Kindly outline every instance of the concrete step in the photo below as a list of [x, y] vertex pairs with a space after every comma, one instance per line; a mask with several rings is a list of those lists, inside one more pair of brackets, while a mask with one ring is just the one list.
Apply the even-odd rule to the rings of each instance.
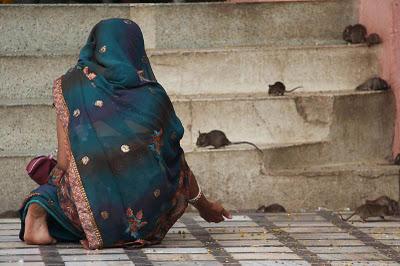
[[[281, 97], [272, 97], [265, 94], [238, 94], [203, 96], [190, 96], [171, 97], [175, 109], [185, 128], [185, 134], [181, 144], [187, 149], [193, 150], [198, 136], [198, 131], [205, 132], [215, 129], [223, 130], [231, 141], [250, 141], [267, 148], [282, 149], [279, 154], [290, 159], [299, 147], [289, 149], [286, 145], [296, 143], [317, 143], [322, 142], [343, 141], [346, 149], [353, 146], [354, 152], [350, 155], [363, 158], [365, 152], [374, 158], [375, 155], [381, 157], [387, 155], [387, 149], [391, 142], [392, 119], [391, 115], [393, 111], [390, 103], [390, 94], [377, 92], [344, 92], [339, 91], [327, 93], [299, 93]], [[43, 98], [41, 99], [9, 100], [5, 99], [0, 100], [0, 116], [2, 123], [0, 130], [0, 148], [5, 153], [26, 152], [33, 153], [45, 149], [54, 149], [56, 145], [55, 109], [51, 107], [52, 99]], [[372, 150], [363, 149], [364, 144], [359, 142], [360, 136], [366, 141], [373, 141], [365, 146]], [[318, 145], [316, 152], [320, 153], [324, 145]], [[377, 139], [387, 139], [378, 145]], [[350, 99], [344, 104], [340, 105], [340, 101]], [[291, 165], [296, 162], [284, 160]], [[316, 160], [312, 155], [309, 160]], [[270, 158], [271, 161], [280, 160], [278, 159]], [[305, 158], [301, 158], [300, 162], [304, 162]], [[329, 160], [333, 157], [329, 155]]]
[[309, 170], [294, 169], [289, 172], [263, 172], [260, 164], [255, 155], [251, 158], [243, 158], [242, 154], [231, 154], [227, 156], [202, 153], [201, 155], [189, 154], [189, 161], [193, 171], [207, 195], [226, 203], [235, 208], [242, 209], [252, 209], [264, 204], [280, 203], [291, 211], [312, 210], [322, 207], [336, 210], [348, 207], [354, 209], [367, 199], [372, 199], [382, 195], [387, 195], [397, 200], [399, 193], [399, 166], [383, 165], [373, 162], [368, 163], [338, 164], [331, 166], [321, 165]]
[[138, 23], [144, 32], [146, 47], [149, 49], [200, 48], [255, 45], [312, 44], [341, 39], [341, 34], [345, 26], [356, 23], [358, 16], [357, 1], [326, 0], [280, 3], [265, 3], [249, 4], [215, 3], [167, 4], [73, 5], [4, 5], [0, 7], [0, 54], [28, 54], [32, 55], [47, 54], [66, 54], [75, 55], [86, 40], [90, 30], [99, 20], [112, 17], [130, 18]]
[[[170, 95], [181, 95], [231, 93], [245, 93], [266, 92], [269, 85], [278, 80], [284, 81], [288, 88], [303, 85], [302, 92], [313, 91], [347, 90], [352, 89], [371, 76], [379, 73], [377, 58], [378, 48], [370, 48], [360, 45], [325, 45], [321, 46], [283, 47], [252, 47], [212, 49], [182, 50], [155, 51], [148, 53], [157, 78]], [[0, 56], [0, 71], [1, 75], [0, 98], [30, 98], [51, 97], [51, 88], [53, 80], [63, 74], [76, 63], [76, 56]]]
[[[346, 207], [354, 208], [367, 198], [373, 198], [382, 195], [389, 195], [396, 199], [399, 194], [399, 166], [384, 165], [380, 162], [346, 163], [331, 165], [316, 165], [312, 167], [296, 165], [290, 170], [278, 170], [264, 169], [263, 162], [254, 151], [245, 156], [241, 151], [224, 152], [213, 152], [191, 153], [187, 155], [191, 167], [204, 190], [213, 198], [226, 202], [239, 209], [247, 208], [256, 208], [262, 204], [271, 204], [277, 202], [292, 210], [314, 210], [319, 207], [324, 207], [332, 209], [342, 209]], [[310, 156], [304, 152], [303, 157]]]
[[[383, 195], [387, 195], [396, 199], [399, 194], [399, 167], [379, 162], [352, 163], [296, 168], [289, 170], [265, 171], [262, 161], [255, 151], [245, 151], [239, 148], [231, 148], [221, 151], [197, 151], [187, 152], [186, 156], [189, 164], [206, 194], [212, 198], [224, 202], [229, 209], [253, 209], [262, 204], [280, 203], [290, 211], [314, 210], [321, 207], [337, 210], [347, 208], [354, 208], [363, 203], [366, 198], [371, 199]], [[0, 169], [2, 169], [0, 184], [3, 189], [0, 198], [0, 212], [17, 209], [23, 199], [36, 185], [27, 175], [25, 169], [27, 163], [32, 159], [32, 155], [16, 155], [12, 156], [0, 156]]]
[[[310, 101], [309, 105], [300, 112], [311, 124], [320, 122], [317, 115], [320, 109], [330, 114], [329, 135], [325, 141], [277, 144], [259, 144], [264, 152], [263, 157], [248, 145], [236, 145], [217, 150], [185, 147], [188, 161], [208, 193], [212, 196], [238, 208], [253, 208], [260, 203], [278, 201], [293, 210], [301, 208], [314, 209], [319, 206], [332, 208], [353, 207], [366, 197], [382, 194], [395, 195], [398, 191], [398, 168], [382, 165], [376, 165], [377, 161], [382, 163], [387, 156], [391, 154], [391, 144], [393, 136], [393, 117], [394, 112], [393, 99], [390, 92], [376, 93], [366, 93], [344, 94], [308, 97], [299, 97], [298, 101], [304, 104]], [[42, 139], [35, 133], [43, 128], [51, 128], [51, 124], [54, 120], [50, 119], [41, 127], [35, 124], [30, 129], [29, 125], [16, 129], [5, 129], [10, 134], [20, 134], [18, 130], [26, 132], [32, 131], [32, 141], [26, 141], [19, 135], [21, 143], [16, 143], [17, 138], [2, 137], [3, 144], [14, 141], [18, 151], [4, 151], [0, 153], [1, 184], [4, 190], [0, 198], [0, 210], [15, 208], [22, 197], [33, 187], [25, 172], [26, 163], [34, 156], [51, 152], [56, 140], [47, 141], [43, 138], [55, 138], [55, 132], [46, 132]], [[19, 106], [3, 106], [3, 110], [11, 108], [2, 115], [2, 121], [8, 122], [4, 117], [9, 117], [9, 121], [19, 120], [11, 117], [13, 109]], [[21, 108], [20, 117], [28, 117], [34, 113], [38, 116], [38, 110]], [[273, 101], [292, 101], [296, 99], [296, 95], [265, 101], [269, 104]], [[33, 142], [39, 143], [35, 151], [27, 151], [24, 146], [29, 146]], [[43, 115], [52, 116], [48, 106], [44, 105]], [[192, 108], [202, 101], [191, 100]], [[233, 132], [240, 132], [247, 129], [237, 127]], [[373, 162], [358, 167], [358, 162]], [[239, 119], [235, 122], [240, 126], [245, 119]], [[200, 110], [207, 112], [207, 108], [197, 105]], [[226, 115], [221, 111], [221, 119]], [[361, 172], [356, 179], [354, 174]], [[13, 124], [18, 126], [21, 120]], [[342, 167], [349, 164], [348, 168]], [[338, 196], [338, 191], [343, 194]], [[232, 121], [231, 117], [226, 121]], [[323, 165], [331, 165], [330, 168]]]

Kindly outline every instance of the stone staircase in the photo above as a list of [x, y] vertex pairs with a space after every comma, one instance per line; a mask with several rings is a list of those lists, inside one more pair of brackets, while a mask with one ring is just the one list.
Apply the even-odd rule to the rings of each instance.
[[[377, 58], [380, 47], [368, 48], [362, 45], [348, 45], [341, 41], [341, 32], [346, 25], [357, 23], [357, 1], [321, 0], [294, 2], [241, 4], [223, 3], [179, 4], [93, 5], [48, 5], [0, 6], [0, 161], [2, 193], [0, 197], [0, 211], [17, 208], [23, 198], [34, 186], [25, 173], [25, 165], [33, 156], [50, 152], [56, 148], [55, 113], [52, 105], [51, 82], [76, 62], [79, 49], [84, 43], [91, 27], [101, 19], [112, 17], [126, 17], [138, 22], [144, 32], [146, 47], [157, 78], [171, 96], [175, 108], [185, 127], [185, 135], [182, 141], [190, 166], [208, 195], [224, 202], [229, 208], [250, 209], [261, 204], [279, 202], [292, 211], [307, 210], [323, 207], [337, 209], [348, 207], [353, 208], [365, 199], [384, 194], [397, 198], [399, 191], [399, 168], [387, 163], [385, 159], [390, 156], [393, 133], [394, 107], [391, 92], [355, 92], [354, 88], [368, 77], [380, 73]], [[258, 144], [264, 151], [263, 157], [250, 146], [236, 145], [219, 150], [199, 149], [194, 146], [199, 130], [203, 132], [212, 129], [223, 129], [232, 141], [247, 140]], [[267, 85], [281, 79], [289, 87], [301, 85], [305, 88], [284, 97], [268, 97]]]

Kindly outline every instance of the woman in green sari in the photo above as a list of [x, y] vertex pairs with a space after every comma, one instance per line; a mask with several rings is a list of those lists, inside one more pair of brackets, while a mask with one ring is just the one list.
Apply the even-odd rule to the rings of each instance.
[[86, 44], [80, 52], [78, 63], [65, 74], [54, 82], [53, 90], [54, 104], [57, 114], [58, 162], [51, 172], [49, 182], [32, 191], [25, 200], [20, 210], [22, 224], [19, 238], [29, 244], [48, 244], [64, 241], [80, 241], [85, 248], [93, 249], [131, 245], [140, 246], [159, 243], [171, 227], [183, 213], [189, 203], [196, 207], [203, 218], [209, 222], [219, 222], [231, 216], [221, 205], [207, 200], [203, 194], [186, 162], [180, 143], [184, 130], [164, 89], [156, 80], [145, 51], [142, 33], [137, 24], [128, 19], [108, 19], [100, 22], [93, 28]]

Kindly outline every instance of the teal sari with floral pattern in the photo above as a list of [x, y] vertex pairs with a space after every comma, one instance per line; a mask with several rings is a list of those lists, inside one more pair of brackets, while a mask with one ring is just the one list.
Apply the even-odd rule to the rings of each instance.
[[62, 121], [68, 137], [67, 147], [69, 160], [68, 170], [64, 173], [58, 169], [53, 169], [49, 183], [34, 190], [25, 200], [20, 210], [22, 223], [20, 238], [23, 240], [23, 227], [28, 205], [35, 202], [47, 209], [50, 234], [59, 241], [81, 241], [84, 246], [93, 249], [131, 245], [140, 246], [159, 243], [170, 228], [183, 213], [187, 207], [188, 193], [188, 178], [192, 174], [184, 158], [184, 153], [180, 145], [184, 130], [168, 96], [162, 86], [156, 81], [145, 51], [143, 37], [139, 26], [130, 20], [124, 19], [109, 19], [98, 22], [92, 30], [86, 44], [81, 50], [78, 63], [65, 74], [54, 82], [53, 93], [55, 106], [57, 114]]

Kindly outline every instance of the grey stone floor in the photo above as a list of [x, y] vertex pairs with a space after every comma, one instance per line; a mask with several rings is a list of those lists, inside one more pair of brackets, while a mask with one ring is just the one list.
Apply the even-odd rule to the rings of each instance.
[[0, 219], [0, 265], [67, 265], [71, 266], [80, 265], [400, 265], [400, 218], [389, 217], [384, 221], [373, 219], [366, 223], [359, 222], [357, 216], [353, 222], [342, 222], [337, 215], [327, 211], [322, 211], [317, 213], [263, 214], [243, 212], [235, 214], [233, 219], [219, 224], [209, 224], [196, 215], [189, 213], [184, 215], [169, 232], [163, 242], [159, 245], [141, 249], [108, 249], [93, 251], [88, 251], [81, 248], [79, 244], [59, 244], [52, 246], [28, 246], [18, 239], [19, 223], [17, 219]]

